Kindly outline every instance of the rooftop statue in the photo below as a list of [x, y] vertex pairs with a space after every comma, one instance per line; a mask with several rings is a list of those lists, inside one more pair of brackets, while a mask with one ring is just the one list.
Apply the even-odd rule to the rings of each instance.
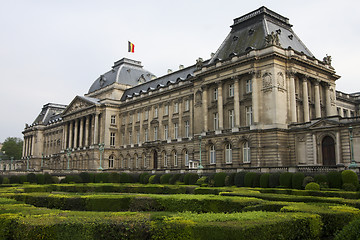
[[272, 30], [271, 34], [268, 34], [265, 38], [266, 44], [267, 46], [272, 45], [281, 46], [279, 39], [279, 33], [274, 33]]

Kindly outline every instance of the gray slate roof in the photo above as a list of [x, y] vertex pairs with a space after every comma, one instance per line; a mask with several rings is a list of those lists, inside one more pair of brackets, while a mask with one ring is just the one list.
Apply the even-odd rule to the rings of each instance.
[[298, 52], [302, 52], [308, 56], [313, 57], [313, 55], [297, 36], [292, 29], [288, 19], [264, 7], [262, 7], [241, 17], [234, 19], [234, 23], [231, 27], [231, 31], [230, 32], [211, 60], [210, 59], [210, 64], [214, 62], [218, 59], [223, 60], [228, 59], [232, 54], [241, 55], [252, 49], [260, 49], [266, 47], [265, 37], [273, 32], [275, 33], [279, 32], [279, 41], [282, 48], [291, 48]]
[[44, 105], [40, 113], [35, 120], [32, 125], [41, 124], [47, 125], [48, 124], [52, 122], [63, 120], [61, 118], [61, 114], [67, 106], [66, 105], [49, 103], [45, 105]]
[[113, 69], [101, 75], [95, 81], [90, 88], [88, 92], [89, 93], [93, 92], [100, 89], [117, 82], [122, 84], [134, 86], [142, 82], [146, 82], [151, 80], [155, 75], [150, 72], [146, 70], [141, 66], [141, 62], [132, 60], [130, 59], [124, 58], [114, 63]]

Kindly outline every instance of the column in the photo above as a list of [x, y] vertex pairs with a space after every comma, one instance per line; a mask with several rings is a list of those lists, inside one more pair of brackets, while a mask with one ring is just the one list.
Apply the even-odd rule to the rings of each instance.
[[88, 142], [89, 138], [89, 130], [90, 132], [89, 125], [89, 116], [86, 116], [85, 123], [85, 145], [83, 146], [88, 147], [89, 145], [89, 140]]
[[320, 97], [320, 92], [319, 87], [320, 81], [316, 79], [314, 83], [315, 99], [315, 117], [317, 118], [321, 118], [321, 114]]
[[326, 116], [331, 116], [331, 106], [330, 91], [330, 86], [327, 82], [325, 85], [325, 89], [326, 105]]
[[338, 132], [340, 131], [336, 132], [336, 164], [340, 164], [341, 162], [341, 145], [340, 136], [340, 132]]
[[308, 122], [310, 121], [309, 114], [309, 108], [308, 93], [307, 80], [307, 76], [304, 76], [302, 80], [303, 80], [303, 99], [304, 115], [304, 122]]
[[251, 75], [252, 79], [251, 78], [252, 88], [252, 110], [253, 120], [253, 124], [255, 124], [259, 123], [259, 98], [260, 96], [257, 82], [256, 73], [257, 72], [253, 71], [249, 73]]
[[67, 135], [68, 128], [68, 124], [67, 121], [64, 125], [63, 130], [63, 138], [62, 145], [62, 149], [66, 149], [67, 147], [67, 139], [68, 135], [67, 137], [68, 133]]
[[291, 120], [292, 124], [293, 123], [297, 122], [297, 115], [296, 102], [296, 98], [295, 81], [295, 72], [290, 71], [289, 74], [289, 86], [290, 102]]
[[79, 120], [77, 119], [75, 119], [74, 135], [74, 142], [73, 146], [74, 144], [74, 149], [78, 148], [78, 132]]
[[94, 131], [93, 131], [94, 133], [93, 144], [98, 144], [98, 131], [99, 121], [99, 117], [97, 113], [96, 112], [94, 119]]
[[240, 127], [240, 107], [239, 86], [239, 81], [240, 81], [239, 77], [236, 77], [234, 83], [234, 104], [235, 122], [235, 126], [236, 128]]
[[83, 127], [84, 123], [84, 119], [83, 116], [80, 120], [80, 125], [79, 140], [79, 146], [77, 147], [82, 148], [83, 146], [83, 133], [84, 135], [83, 129], [84, 131]]
[[203, 121], [203, 132], [205, 132], [205, 134], [208, 130], [208, 106], [207, 102], [208, 98], [207, 94], [208, 90], [207, 86], [204, 86], [203, 88], [202, 95], [202, 99]]
[[31, 136], [31, 155], [34, 155], [34, 144], [35, 146], [34, 141], [35, 141], [34, 136]]
[[218, 84], [218, 104], [217, 109], [218, 107], [219, 121], [219, 129], [222, 130], [223, 128], [223, 99], [222, 88], [222, 84], [220, 81]]
[[317, 135], [313, 134], [313, 153], [314, 165], [318, 164], [317, 163], [317, 147], [316, 136]]
[[72, 143], [73, 137], [73, 121], [71, 121], [69, 125], [69, 141], [68, 148], [72, 149], [73, 147], [73, 141]]
[[26, 143], [26, 137], [24, 136], [23, 148], [22, 153], [22, 157], [27, 156], [25, 155]]
[[178, 138], [182, 138], [183, 136], [183, 125], [182, 114], [183, 110], [182, 105], [183, 99], [180, 99], [179, 102], [179, 119], [178, 134]]

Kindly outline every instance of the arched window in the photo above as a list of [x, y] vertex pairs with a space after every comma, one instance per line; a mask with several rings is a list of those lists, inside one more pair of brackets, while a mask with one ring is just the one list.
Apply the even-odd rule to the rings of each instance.
[[244, 141], [243, 148], [243, 162], [246, 163], [250, 163], [251, 160], [250, 155], [250, 150], [249, 143], [247, 140], [245, 143]]
[[226, 144], [225, 153], [225, 159], [226, 163], [232, 163], [232, 148], [231, 144]]
[[164, 167], [167, 167], [168, 166], [168, 162], [167, 155], [165, 151], [163, 151], [162, 156], [163, 157]]
[[135, 163], [135, 167], [138, 168], [139, 168], [139, 158], [137, 154], [134, 155]]
[[215, 145], [211, 145], [210, 148], [210, 164], [215, 164], [216, 162], [216, 156]]
[[127, 157], [128, 164], [127, 168], [131, 169], [131, 158], [129, 154]]
[[144, 157], [142, 157], [143, 159], [143, 166], [145, 169], [147, 165], [146, 161], [147, 162], [146, 154], [144, 152], [142, 156]]
[[126, 165], [126, 160], [123, 156], [121, 159], [121, 168], [124, 169]]
[[175, 151], [174, 150], [172, 154], [173, 158], [174, 166], [178, 166], [178, 163], [177, 152]]
[[114, 168], [114, 156], [112, 155], [110, 156], [109, 157], [108, 164], [108, 168]]
[[184, 150], [184, 154], [185, 166], [189, 166], [189, 158], [188, 151], [186, 150]]

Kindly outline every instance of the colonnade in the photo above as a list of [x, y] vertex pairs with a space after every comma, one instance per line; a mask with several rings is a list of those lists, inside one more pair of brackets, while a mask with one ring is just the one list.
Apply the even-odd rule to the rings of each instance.
[[24, 136], [24, 141], [23, 146], [22, 157], [26, 157], [31, 156], [34, 154], [34, 136], [32, 135], [28, 136]]

